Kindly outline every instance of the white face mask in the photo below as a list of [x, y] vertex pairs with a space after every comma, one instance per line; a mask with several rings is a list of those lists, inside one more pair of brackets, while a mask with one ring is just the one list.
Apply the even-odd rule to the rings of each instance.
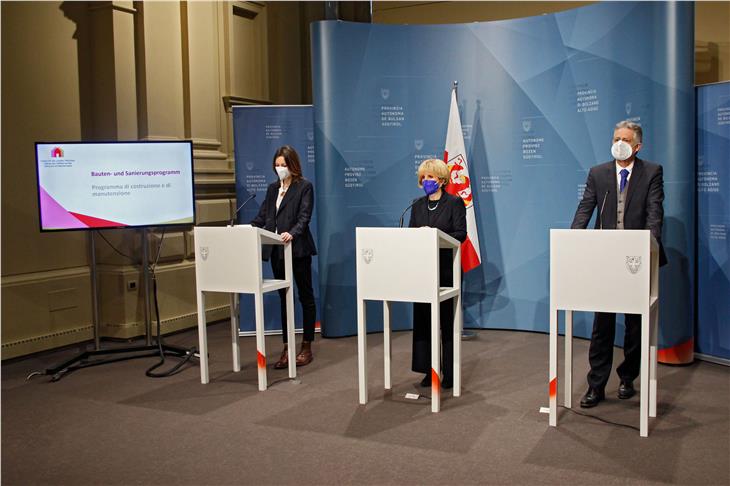
[[624, 161], [630, 158], [633, 152], [633, 149], [630, 144], [624, 141], [620, 140], [612, 145], [611, 149], [611, 153], [614, 158], [619, 161]]
[[279, 166], [275, 167], [278, 176], [281, 181], [285, 180], [290, 174], [289, 169], [286, 167], [277, 167]]

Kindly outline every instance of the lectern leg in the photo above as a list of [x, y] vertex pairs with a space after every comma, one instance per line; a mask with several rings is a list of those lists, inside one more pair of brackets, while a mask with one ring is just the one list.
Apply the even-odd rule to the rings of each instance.
[[440, 368], [441, 370], [440, 361], [441, 348], [440, 329], [440, 305], [437, 299], [431, 303], [431, 357], [432, 397], [432, 412], [436, 413], [440, 411]]
[[549, 352], [549, 426], [557, 426], [557, 392], [558, 388], [557, 377], [558, 370], [557, 349], [558, 327], [558, 310], [551, 306], [550, 319]]
[[391, 322], [390, 320], [391, 304], [389, 301], [383, 301], [383, 319], [384, 341], [384, 388], [389, 391], [392, 387], [391, 382]]
[[267, 380], [266, 357], [265, 345], [263, 303], [263, 294], [260, 292], [254, 294], [255, 306], [255, 323], [256, 329], [257, 351], [258, 385], [258, 389], [263, 392], [267, 387]]
[[290, 284], [286, 291], [287, 321], [287, 332], [288, 364], [288, 368], [289, 378], [296, 378], [296, 346], [294, 312], [293, 288]]
[[358, 370], [359, 392], [359, 403], [363, 405], [368, 402], [367, 375], [367, 355], [366, 357], [367, 347], [366, 318], [365, 304], [364, 300], [358, 299], [357, 306], [358, 332]]
[[462, 309], [461, 294], [459, 293], [454, 299], [454, 315], [453, 338], [453, 361], [453, 396], [458, 398], [461, 394], [461, 360], [462, 340], [461, 338], [463, 326], [463, 316]]
[[230, 305], [231, 325], [232, 347], [233, 371], [236, 372], [240, 372], [241, 368], [240, 358], [239, 337], [238, 303], [238, 293], [230, 293]]
[[647, 311], [642, 314], [641, 321], [641, 351], [640, 378], [641, 382], [640, 399], [640, 437], [648, 437], [648, 432], [649, 398], [650, 394], [649, 389], [649, 365], [650, 359], [649, 355], [650, 321], [650, 312]]
[[657, 303], [654, 307], [651, 313], [650, 334], [650, 365], [649, 377], [650, 383], [649, 388], [650, 392], [649, 417], [656, 417], [657, 409], [657, 350], [658, 328], [658, 318], [659, 308]]
[[572, 408], [572, 380], [573, 364], [572, 355], [573, 319], [573, 312], [570, 310], [565, 310], [565, 350], [564, 377], [565, 381], [564, 388], [564, 403], [566, 408]]
[[205, 384], [209, 383], [208, 353], [206, 320], [205, 307], [205, 297], [203, 291], [197, 291], [197, 309], [200, 357], [199, 359], [201, 379], [201, 383]]

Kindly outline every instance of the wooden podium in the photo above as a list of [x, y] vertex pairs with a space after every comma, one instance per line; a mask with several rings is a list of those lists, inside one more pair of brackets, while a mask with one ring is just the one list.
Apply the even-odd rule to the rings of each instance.
[[[440, 411], [440, 342], [440, 302], [454, 298], [454, 359], [453, 396], [458, 397], [461, 391], [461, 337], [462, 323], [461, 300], [461, 271], [460, 242], [436, 228], [356, 228], [357, 307], [358, 329], [359, 404], [366, 404], [368, 400], [367, 377], [367, 340], [365, 300], [384, 301], [384, 389], [391, 389], [391, 348], [390, 305], [394, 301], [427, 303], [431, 305], [431, 338], [432, 412]], [[453, 250], [453, 285], [449, 287], [439, 287], [439, 248], [449, 248]]]
[[565, 382], [564, 403], [566, 408], [572, 408], [572, 311], [578, 311], [641, 314], [640, 415], [640, 436], [648, 437], [648, 417], [656, 417], [657, 383], [658, 275], [659, 247], [649, 230], [574, 230], [550, 229], [550, 305], [549, 372], [549, 426], [557, 426], [558, 361], [558, 310], [565, 310]]
[[[260, 391], [267, 389], [266, 355], [264, 333], [264, 316], [263, 293], [286, 288], [287, 323], [289, 374], [290, 379], [296, 377], [294, 313], [292, 277], [292, 256], [291, 245], [282, 243], [280, 235], [248, 225], [225, 227], [194, 227], [194, 233], [196, 260], [196, 286], [198, 317], [201, 380], [204, 385], [209, 382], [207, 335], [205, 308], [205, 292], [227, 292], [231, 294], [231, 329], [233, 360], [233, 370], [237, 372], [241, 370], [240, 360], [238, 319], [236, 301], [240, 293], [253, 294], [255, 303], [255, 320], [257, 347], [258, 385]], [[262, 260], [262, 245], [284, 245], [285, 275], [284, 280], [270, 279], [263, 279]]]

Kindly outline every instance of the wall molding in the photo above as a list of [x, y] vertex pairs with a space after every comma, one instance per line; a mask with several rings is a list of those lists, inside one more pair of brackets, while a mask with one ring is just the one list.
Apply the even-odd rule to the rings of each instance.
[[[91, 2], [91, 6], [89, 7], [89, 11], [110, 10], [122, 12], [131, 14], [135, 14], [139, 11], [133, 7], [128, 6], [116, 1], [111, 1], [109, 2]], [[123, 2], [126, 3], [134, 3], [132, 2]]]
[[92, 340], [93, 338], [93, 329], [91, 325], [86, 325], [67, 329], [60, 331], [33, 336], [2, 343], [2, 360], [9, 359], [47, 350]]
[[[112, 338], [131, 339], [145, 336], [145, 321], [135, 321], [131, 322], [108, 324], [102, 324], [100, 327], [100, 333], [107, 338]], [[197, 312], [193, 312], [162, 319], [160, 326], [163, 336], [170, 333], [192, 328], [197, 327]], [[206, 309], [206, 322], [209, 324], [230, 318], [230, 305], [222, 305], [213, 307]], [[151, 327], [151, 335], [156, 337], [156, 321], [152, 318]]]
[[23, 285], [38, 282], [45, 282], [70, 278], [81, 277], [90, 277], [90, 270], [88, 266], [81, 266], [64, 269], [52, 270], [7, 276], [3, 275], [1, 278], [2, 287], [7, 287]]
[[223, 96], [222, 98], [225, 109], [227, 113], [232, 113], [232, 109], [234, 106], [251, 105], [273, 105], [273, 102], [270, 100], [261, 100], [236, 96], [232, 96]]

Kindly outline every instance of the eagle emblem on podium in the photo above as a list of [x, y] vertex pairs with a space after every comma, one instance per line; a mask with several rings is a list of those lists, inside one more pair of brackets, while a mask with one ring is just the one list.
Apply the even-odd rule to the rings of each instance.
[[636, 274], [639, 270], [641, 266], [642, 261], [641, 260], [641, 256], [626, 256], [626, 265], [631, 274]]

